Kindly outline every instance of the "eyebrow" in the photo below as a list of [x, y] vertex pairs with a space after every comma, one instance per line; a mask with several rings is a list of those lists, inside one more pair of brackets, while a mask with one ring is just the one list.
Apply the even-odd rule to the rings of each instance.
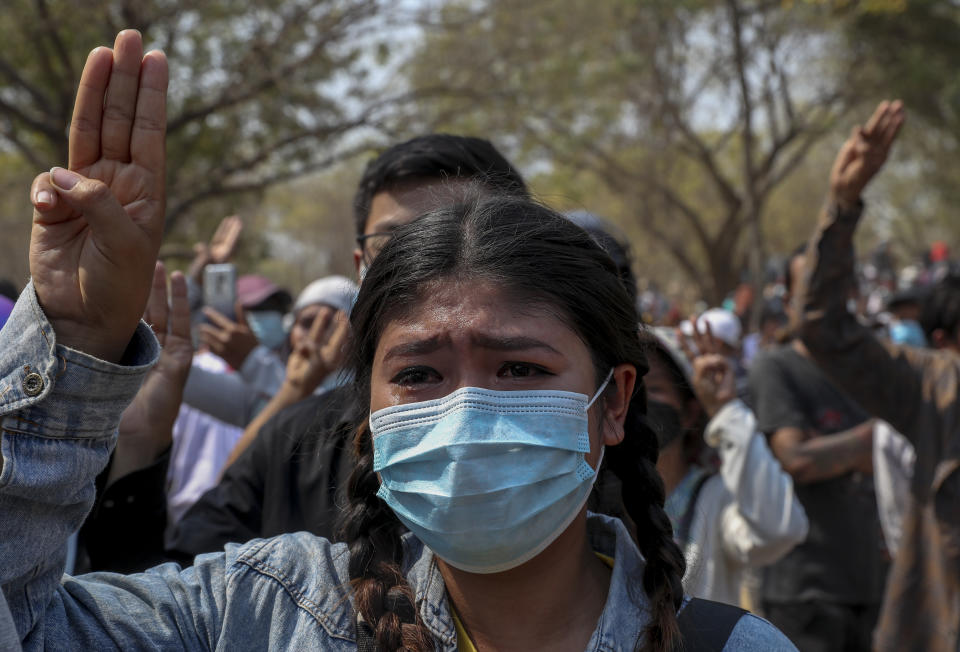
[[[559, 351], [547, 343], [535, 338], [523, 336], [508, 336], [500, 337], [482, 334], [471, 335], [471, 343], [476, 346], [487, 349], [499, 351], [513, 351], [535, 349], [543, 349], [558, 355], [562, 355]], [[424, 355], [432, 353], [450, 344], [450, 337], [442, 333], [428, 338], [402, 343], [397, 345], [388, 350], [384, 356], [384, 361], [397, 357]]]
[[434, 352], [451, 342], [449, 336], [442, 334], [423, 339], [411, 341], [399, 344], [389, 349], [384, 356], [384, 361], [397, 357], [423, 355]]
[[478, 334], [471, 337], [472, 343], [476, 346], [488, 349], [500, 351], [512, 351], [532, 349], [544, 349], [561, 356], [559, 351], [545, 342], [532, 337], [520, 336], [510, 336], [498, 337], [482, 334]]

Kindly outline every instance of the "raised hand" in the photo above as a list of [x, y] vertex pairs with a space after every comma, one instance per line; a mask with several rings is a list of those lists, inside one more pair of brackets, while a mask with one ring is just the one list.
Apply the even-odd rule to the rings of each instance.
[[708, 354], [721, 354], [723, 350], [720, 341], [713, 335], [710, 323], [704, 320], [704, 329], [700, 330], [697, 317], [692, 315], [688, 319], [693, 331], [688, 335], [678, 328], [675, 332], [678, 343], [692, 365], [697, 356]]
[[203, 313], [213, 323], [200, 325], [199, 333], [201, 342], [207, 345], [211, 351], [222, 358], [233, 368], [239, 370], [250, 353], [259, 344], [256, 336], [247, 324], [242, 307], [238, 301], [235, 308], [238, 321], [233, 321], [211, 307], [205, 307]]
[[328, 306], [324, 306], [315, 318], [306, 337], [297, 345], [288, 358], [286, 377], [284, 383], [286, 389], [292, 389], [302, 397], [308, 396], [317, 388], [330, 373], [334, 372], [342, 365], [345, 355], [345, 346], [349, 332], [349, 321], [344, 313]]
[[241, 233], [243, 229], [243, 224], [239, 216], [230, 216], [222, 220], [210, 242], [208, 249], [212, 263], [225, 263], [231, 259], [235, 251]]
[[866, 125], [854, 127], [850, 136], [841, 148], [831, 170], [830, 181], [830, 190], [834, 199], [847, 206], [855, 205], [859, 201], [862, 191], [885, 163], [890, 149], [905, 119], [905, 111], [902, 103], [898, 101], [882, 101]]
[[202, 283], [202, 276], [203, 268], [208, 264], [226, 263], [233, 257], [243, 229], [243, 223], [239, 216], [234, 215], [224, 218], [220, 223], [209, 244], [198, 243], [194, 246], [195, 258], [191, 264], [189, 274], [198, 283]]
[[720, 342], [713, 336], [709, 323], [705, 323], [704, 331], [700, 331], [696, 318], [691, 317], [693, 332], [689, 337], [678, 331], [678, 337], [682, 348], [690, 360], [693, 368], [692, 389], [710, 417], [715, 416], [723, 406], [737, 397], [734, 370], [729, 360], [720, 353], [721, 349]]
[[283, 409], [311, 395], [325, 378], [340, 367], [345, 356], [345, 344], [349, 334], [349, 322], [345, 314], [330, 307], [323, 307], [314, 320], [307, 335], [295, 347], [288, 359], [285, 379], [278, 392], [246, 428], [243, 435], [229, 455], [225, 470], [253, 443], [264, 424]]
[[163, 348], [157, 364], [152, 368], [130, 406], [124, 411], [119, 426], [119, 438], [108, 482], [152, 463], [172, 443], [172, 428], [178, 415], [185, 385], [190, 371], [193, 353], [189, 304], [185, 276], [175, 271], [170, 278], [170, 300], [168, 305], [167, 280], [163, 263], [156, 262], [150, 298], [143, 318], [152, 328]]
[[119, 361], [145, 308], [150, 291], [153, 268], [162, 235], [165, 206], [165, 153], [167, 62], [162, 52], [156, 51], [143, 55], [141, 34], [128, 29], [117, 35], [113, 50], [103, 47], [91, 51], [82, 73], [69, 133], [69, 169], [56, 168], [35, 178], [31, 191], [34, 214], [30, 250], [30, 269], [39, 302], [56, 333], [58, 342], [109, 361]]

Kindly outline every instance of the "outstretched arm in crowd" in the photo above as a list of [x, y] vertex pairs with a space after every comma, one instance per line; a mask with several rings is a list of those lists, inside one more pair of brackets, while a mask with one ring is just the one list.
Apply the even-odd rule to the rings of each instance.
[[167, 279], [163, 264], [157, 261], [150, 298], [143, 320], [152, 328], [162, 348], [158, 362], [147, 375], [142, 386], [131, 404], [124, 412], [120, 422], [118, 442], [112, 459], [106, 486], [110, 486], [115, 480], [152, 464], [171, 446], [173, 427], [179, 412], [184, 387], [190, 368], [193, 352], [190, 329], [190, 318], [186, 282], [183, 274], [175, 271], [171, 276], [171, 301], [168, 306]]
[[240, 216], [234, 215], [222, 219], [211, 239], [209, 244], [199, 243], [194, 244], [194, 256], [187, 273], [189, 280], [199, 286], [203, 284], [203, 273], [206, 266], [210, 264], [220, 264], [227, 263], [233, 256], [243, 230], [243, 224]]
[[215, 634], [206, 617], [221, 600], [226, 586], [223, 555], [209, 560], [204, 569], [180, 575], [173, 565], [133, 578], [107, 574], [82, 581], [63, 577], [65, 541], [87, 515], [94, 498], [94, 477], [107, 465], [121, 417], [159, 353], [156, 337], [140, 320], [148, 301], [164, 221], [165, 105], [168, 74], [166, 59], [160, 51], [143, 55], [140, 33], [125, 30], [118, 35], [114, 48], [99, 48], [90, 53], [82, 74], [69, 135], [69, 169], [57, 168], [36, 178], [30, 193], [35, 208], [29, 255], [32, 278], [0, 335], [0, 452], [0, 585], [25, 649], [199, 648], [216, 646]]
[[756, 429], [756, 419], [752, 411], [737, 397], [733, 367], [721, 352], [707, 325], [706, 333], [698, 332], [695, 319], [690, 322], [694, 324], [694, 338], [697, 353], [688, 345], [684, 347], [693, 365], [692, 386], [697, 397], [710, 417], [705, 433], [705, 441], [719, 453], [721, 459], [720, 476], [733, 501], [719, 514], [719, 530], [724, 552], [731, 559], [742, 565], [764, 565], [776, 561], [805, 539], [808, 529], [808, 521], [804, 509], [795, 495], [791, 477], [783, 469], [771, 452], [763, 435]]
[[920, 413], [957, 409], [958, 381], [956, 364], [946, 356], [880, 341], [847, 310], [845, 289], [854, 281], [853, 236], [862, 211], [861, 192], [881, 168], [905, 118], [901, 102], [882, 102], [866, 125], [856, 127], [840, 151], [831, 172], [829, 197], [807, 251], [805, 269], [797, 299], [800, 337], [821, 369], [872, 415], [885, 420], [916, 443]]
[[280, 389], [244, 430], [243, 435], [231, 452], [224, 470], [232, 464], [254, 441], [263, 425], [284, 409], [310, 396], [326, 378], [341, 367], [345, 353], [345, 346], [349, 332], [349, 322], [345, 314], [330, 307], [324, 307], [315, 318], [306, 337], [291, 353], [288, 359], [286, 377]]

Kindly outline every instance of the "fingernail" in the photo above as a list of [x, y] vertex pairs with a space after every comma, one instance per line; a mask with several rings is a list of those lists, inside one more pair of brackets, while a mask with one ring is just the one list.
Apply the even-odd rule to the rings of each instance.
[[60, 188], [67, 190], [71, 189], [81, 180], [81, 176], [71, 171], [58, 167], [53, 167], [50, 172], [53, 183]]
[[40, 190], [36, 196], [36, 203], [39, 207], [48, 208], [52, 206], [54, 202], [54, 195], [50, 192], [46, 190]]

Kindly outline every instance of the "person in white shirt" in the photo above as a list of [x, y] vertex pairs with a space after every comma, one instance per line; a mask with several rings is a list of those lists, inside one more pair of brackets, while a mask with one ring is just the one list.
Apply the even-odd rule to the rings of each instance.
[[[774, 562], [807, 537], [808, 525], [806, 514], [794, 493], [793, 482], [770, 451], [750, 409], [736, 397], [735, 377], [729, 361], [723, 356], [710, 332], [693, 331], [694, 346], [678, 343], [674, 332], [656, 328], [651, 339], [650, 370], [645, 380], [650, 415], [662, 445], [657, 465], [665, 484], [667, 495], [665, 509], [673, 524], [675, 536], [684, 551], [688, 567], [683, 582], [686, 591], [693, 596], [738, 605], [745, 570]], [[698, 438], [704, 414], [709, 418], [703, 437], [720, 459], [718, 473], [703, 459], [691, 438]], [[677, 344], [684, 345], [693, 363], [687, 361]]]

